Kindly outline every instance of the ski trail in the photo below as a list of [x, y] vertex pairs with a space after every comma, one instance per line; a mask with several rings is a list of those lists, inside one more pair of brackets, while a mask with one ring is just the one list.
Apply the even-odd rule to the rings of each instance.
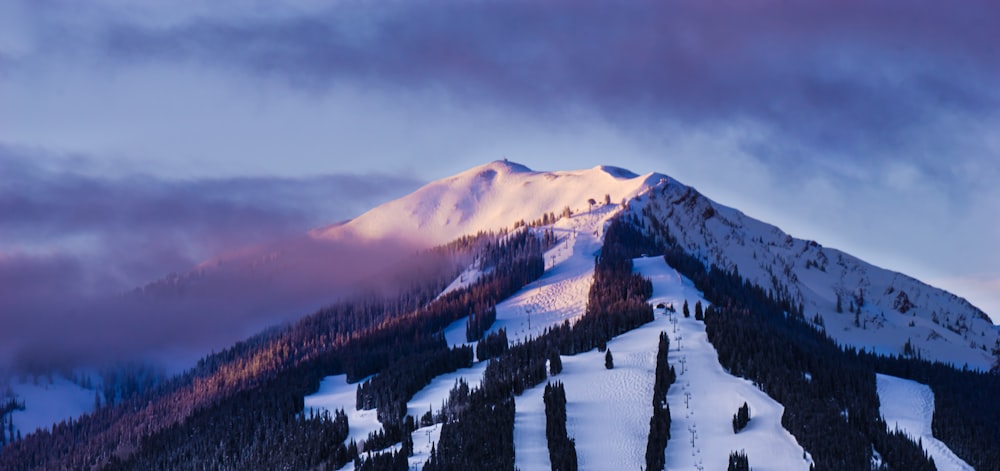
[[923, 448], [932, 457], [939, 471], [974, 471], [974, 469], [951, 451], [943, 442], [934, 438], [931, 427], [934, 410], [934, 394], [930, 387], [918, 382], [887, 375], [877, 374], [877, 387], [880, 403], [880, 410], [889, 428], [901, 430], [914, 440], [922, 442]]

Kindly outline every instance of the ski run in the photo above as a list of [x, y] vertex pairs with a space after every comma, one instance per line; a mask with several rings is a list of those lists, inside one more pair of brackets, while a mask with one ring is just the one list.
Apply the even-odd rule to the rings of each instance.
[[[580, 469], [640, 469], [644, 466], [658, 335], [664, 331], [670, 336], [671, 347], [668, 359], [679, 375], [666, 396], [671, 410], [671, 436], [666, 449], [666, 469], [724, 470], [730, 451], [745, 451], [754, 470], [808, 470], [811, 457], [781, 425], [783, 407], [747, 380], [729, 375], [718, 362], [715, 348], [708, 341], [703, 322], [680, 315], [683, 302], [708, 304], [691, 283], [666, 264], [662, 257], [634, 259], [634, 269], [654, 282], [653, 303], [656, 320], [608, 341], [616, 367], [605, 369], [604, 354], [595, 350], [562, 358], [563, 371], [552, 379], [564, 382], [567, 399], [567, 431], [576, 444]], [[538, 335], [547, 327], [583, 316], [593, 274], [594, 258], [601, 246], [603, 226], [618, 209], [608, 206], [559, 220], [553, 227], [561, 241], [545, 254], [546, 274], [497, 306], [497, 320], [491, 330], [506, 329], [511, 343]], [[885, 418], [919, 439], [943, 469], [971, 470], [930, 434], [933, 395], [925, 385], [879, 375], [879, 389]], [[514, 438], [516, 467], [523, 471], [551, 469], [545, 437], [544, 382], [516, 397]], [[349, 439], [360, 441], [380, 427], [373, 411], [355, 410], [356, 384], [347, 383], [343, 374], [325, 379], [318, 392], [306, 398], [306, 408], [334, 410], [343, 408], [348, 414], [351, 431]], [[487, 362], [477, 362], [473, 366], [437, 377], [407, 403], [409, 413], [418, 417], [429, 410], [438, 411], [460, 377], [472, 387], [479, 385]], [[421, 468], [440, 433], [440, 423], [413, 432], [414, 453], [409, 460], [411, 468]], [[747, 427], [734, 435], [731, 419], [743, 402], [749, 406], [751, 419]], [[450, 345], [464, 343], [464, 321], [457, 321], [446, 329], [445, 336]], [[479, 277], [474, 266], [461, 275], [449, 289], [455, 289]]]

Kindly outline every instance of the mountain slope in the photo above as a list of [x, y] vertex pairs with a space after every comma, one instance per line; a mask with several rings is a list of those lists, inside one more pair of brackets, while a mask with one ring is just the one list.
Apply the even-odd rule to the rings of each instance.
[[404, 235], [416, 242], [426, 245], [442, 244], [468, 234], [511, 227], [519, 221], [533, 222], [553, 212], [558, 218], [566, 207], [575, 213], [591, 209], [589, 198], [602, 205], [607, 201], [615, 203], [633, 199], [664, 177], [657, 174], [640, 176], [616, 167], [602, 166], [580, 171], [535, 172], [522, 165], [506, 161], [495, 161], [466, 171], [454, 176], [430, 183], [407, 196], [380, 206], [348, 222], [311, 231], [311, 235], [317, 239], [334, 240], [349, 238], [382, 239]]
[[406, 235], [415, 245], [441, 244], [466, 234], [512, 227], [517, 221], [535, 221], [552, 212], [558, 218], [566, 207], [577, 213], [591, 210], [590, 198], [600, 206], [607, 200], [614, 204], [627, 202], [632, 211], [642, 212], [648, 220], [667, 227], [684, 249], [696, 255], [705, 263], [736, 270], [749, 281], [780, 291], [786, 290], [802, 306], [804, 315], [811, 319], [818, 315], [828, 335], [839, 343], [885, 354], [907, 354], [987, 371], [998, 363], [993, 350], [1000, 348], [1000, 331], [983, 312], [964, 299], [897, 272], [875, 266], [846, 253], [788, 235], [776, 227], [710, 200], [694, 189], [660, 173], [640, 176], [619, 167], [601, 166], [578, 171], [535, 172], [522, 165], [506, 161], [495, 161], [429, 184], [407, 196], [378, 207], [349, 222], [311, 231], [312, 238], [329, 241], [353, 239], [378, 240]]
[[993, 368], [997, 360], [992, 350], [999, 345], [997, 328], [983, 312], [964, 299], [899, 273], [875, 266], [841, 251], [824, 247], [817, 242], [793, 238], [778, 228], [747, 216], [737, 210], [715, 203], [692, 188], [664, 180], [647, 193], [648, 197], [632, 205], [652, 224], [665, 227], [684, 250], [697, 256], [702, 262], [738, 272], [749, 281], [788, 295], [800, 305], [807, 319], [818, 318], [827, 334], [840, 343], [889, 355], [910, 354], [924, 358], [982, 370]]

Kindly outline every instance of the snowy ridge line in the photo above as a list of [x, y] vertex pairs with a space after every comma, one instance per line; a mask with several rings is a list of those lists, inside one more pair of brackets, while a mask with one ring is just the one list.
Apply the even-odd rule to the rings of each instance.
[[841, 251], [825, 247], [814, 241], [796, 239], [774, 226], [752, 218], [735, 209], [716, 203], [692, 188], [666, 178], [648, 191], [629, 202], [631, 212], [640, 216], [658, 232], [668, 231], [682, 249], [700, 259], [706, 266], [714, 264], [728, 270], [738, 269], [740, 275], [752, 283], [781, 292], [785, 290], [809, 318], [820, 316], [827, 334], [839, 344], [887, 355], [902, 355], [908, 341], [915, 356], [985, 371], [1000, 365], [1000, 359], [991, 352], [995, 347], [1000, 352], [1000, 331], [984, 313], [964, 299], [905, 275], [875, 266]]

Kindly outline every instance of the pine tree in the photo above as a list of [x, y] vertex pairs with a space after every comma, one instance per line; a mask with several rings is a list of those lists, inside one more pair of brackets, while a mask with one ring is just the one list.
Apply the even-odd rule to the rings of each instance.
[[704, 315], [702, 305], [700, 300], [698, 300], [695, 305], [695, 319], [701, 321], [705, 320], [704, 319]]
[[748, 462], [748, 458], [745, 451], [735, 452], [735, 451], [730, 453], [729, 458], [729, 462], [728, 466], [727, 471], [750, 471], [749, 463]]
[[549, 365], [550, 375], [554, 376], [559, 374], [562, 370], [562, 365], [561, 358], [557, 350], [551, 350], [549, 360]]
[[737, 433], [742, 430], [746, 427], [750, 419], [750, 411], [747, 403], [745, 401], [743, 404], [734, 415], [732, 420], [734, 433]]
[[613, 357], [610, 349], [609, 348], [606, 352], [605, 359], [605, 365], [606, 369], [613, 369], [614, 367]]
[[685, 300], [682, 307], [682, 312], [685, 318], [690, 317], [690, 313], [687, 300]]

